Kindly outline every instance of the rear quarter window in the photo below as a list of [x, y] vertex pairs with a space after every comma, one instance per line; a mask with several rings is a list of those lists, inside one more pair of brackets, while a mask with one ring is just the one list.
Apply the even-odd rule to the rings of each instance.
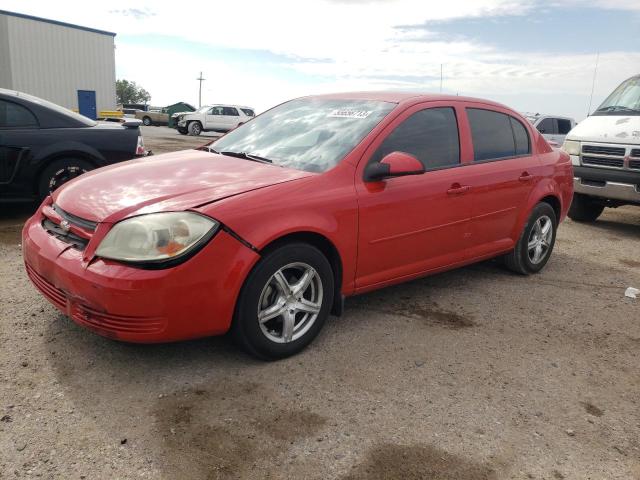
[[38, 122], [36, 118], [30, 110], [23, 106], [9, 101], [0, 100], [0, 128], [38, 128]]
[[474, 161], [482, 161], [502, 159], [529, 154], [531, 150], [529, 134], [520, 121], [509, 115], [493, 111], [473, 108], [468, 108], [467, 113], [471, 129], [474, 152]]

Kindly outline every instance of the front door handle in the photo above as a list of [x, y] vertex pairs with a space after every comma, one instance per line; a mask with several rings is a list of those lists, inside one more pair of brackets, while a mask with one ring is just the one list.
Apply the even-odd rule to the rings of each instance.
[[470, 186], [465, 185], [465, 186], [458, 184], [460, 183], [455, 183], [451, 185], [451, 186], [447, 191], [448, 196], [449, 195], [460, 195], [465, 193], [469, 191], [470, 190]]
[[519, 181], [524, 182], [525, 182], [529, 181], [533, 179], [532, 174], [531, 176], [527, 171], [523, 172], [519, 178]]

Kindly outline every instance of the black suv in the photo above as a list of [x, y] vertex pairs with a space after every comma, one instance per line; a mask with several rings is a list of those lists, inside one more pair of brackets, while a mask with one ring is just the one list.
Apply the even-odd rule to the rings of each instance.
[[27, 200], [41, 199], [67, 181], [87, 171], [110, 164], [146, 155], [138, 121], [110, 122], [99, 123], [52, 103], [24, 93], [0, 89], [0, 200]]

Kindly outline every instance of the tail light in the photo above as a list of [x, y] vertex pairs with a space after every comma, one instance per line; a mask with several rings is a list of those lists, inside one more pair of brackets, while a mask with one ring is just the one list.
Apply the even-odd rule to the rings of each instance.
[[138, 156], [145, 156], [147, 153], [145, 149], [144, 144], [143, 138], [141, 134], [139, 134], [137, 140], [136, 153], [134, 153]]

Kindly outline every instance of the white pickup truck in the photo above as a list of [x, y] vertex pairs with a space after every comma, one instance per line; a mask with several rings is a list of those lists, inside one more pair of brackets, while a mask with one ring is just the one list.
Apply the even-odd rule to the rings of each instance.
[[533, 114], [529, 113], [522, 114], [537, 128], [546, 140], [557, 146], [561, 146], [564, 141], [567, 134], [576, 126], [576, 122], [573, 118], [553, 115], [544, 115], [537, 113]]
[[640, 205], [640, 74], [626, 80], [609, 95], [594, 113], [569, 132], [562, 148], [570, 155], [574, 170], [574, 198], [568, 214], [575, 221], [594, 222], [606, 207], [616, 207], [628, 204]]
[[250, 120], [255, 116], [254, 109], [244, 106], [215, 104], [217, 105], [206, 105], [194, 112], [184, 112], [178, 113], [173, 116], [177, 130], [182, 134], [199, 135], [204, 131], [218, 131], [225, 132], [234, 129]]

